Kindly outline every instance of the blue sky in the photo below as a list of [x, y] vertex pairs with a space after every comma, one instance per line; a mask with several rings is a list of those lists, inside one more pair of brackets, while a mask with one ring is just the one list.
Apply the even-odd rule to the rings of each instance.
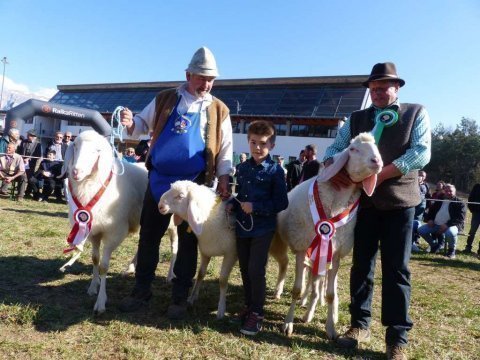
[[269, 0], [224, 1], [211, 0], [207, 2], [184, 0], [169, 1], [45, 0], [0, 0], [0, 58], [7, 57], [6, 77], [9, 82], [27, 87], [33, 92], [54, 88], [58, 85], [180, 80], [193, 52], [202, 45], [208, 46], [215, 54], [222, 79], [272, 77], [347, 75], [369, 74], [372, 67], [377, 62], [392, 61], [396, 63], [399, 75], [407, 81], [400, 93], [400, 101], [423, 103], [429, 111], [433, 126], [442, 123], [448, 127], [455, 127], [463, 116], [480, 121], [480, 103], [477, 99], [480, 81], [480, 0], [425, 0], [379, 1], [313, 0], [279, 1]]

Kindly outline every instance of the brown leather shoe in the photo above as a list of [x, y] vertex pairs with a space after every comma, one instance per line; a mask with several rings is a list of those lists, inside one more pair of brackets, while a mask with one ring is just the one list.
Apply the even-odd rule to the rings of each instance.
[[336, 345], [341, 348], [348, 349], [352, 349], [358, 347], [360, 343], [370, 343], [370, 330], [366, 329], [350, 327], [345, 334], [337, 338]]
[[407, 360], [406, 351], [406, 347], [404, 347], [396, 345], [387, 345], [386, 350], [387, 359], [390, 360]]

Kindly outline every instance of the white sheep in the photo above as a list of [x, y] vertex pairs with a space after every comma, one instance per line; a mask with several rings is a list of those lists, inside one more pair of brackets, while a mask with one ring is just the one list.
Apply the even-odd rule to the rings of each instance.
[[[316, 234], [309, 204], [309, 190], [313, 182], [317, 182], [320, 198], [326, 215], [329, 219], [341, 213], [357, 201], [361, 193], [361, 185], [369, 197], [373, 193], [376, 183], [376, 176], [384, 166], [372, 135], [363, 133], [354, 138], [349, 147], [334, 157], [334, 163], [326, 168], [321, 168], [317, 177], [307, 180], [296, 187], [288, 194], [289, 202], [289, 207], [278, 215], [278, 225], [276, 237], [287, 243], [295, 255], [296, 262], [295, 271], [295, 280], [292, 292], [292, 302], [283, 326], [283, 332], [290, 336], [293, 331], [293, 323], [295, 304], [305, 292], [305, 271], [312, 271], [309, 267], [305, 266], [307, 250]], [[328, 305], [326, 328], [327, 335], [331, 340], [337, 337], [335, 326], [338, 316], [337, 274], [341, 259], [349, 253], [353, 246], [353, 234], [356, 218], [355, 216], [343, 226], [337, 228], [332, 240], [332, 247], [333, 253], [331, 269], [327, 271], [326, 279], [322, 276], [312, 274], [312, 292], [309, 305], [303, 319], [306, 323], [311, 321], [314, 315], [316, 304], [320, 297], [320, 288], [327, 282], [326, 298]], [[336, 190], [329, 179], [339, 172], [344, 167], [353, 182], [349, 187]]]
[[[96, 132], [90, 130], [82, 132], [68, 148], [65, 157], [63, 172], [68, 174], [68, 179], [70, 191], [69, 197], [75, 198], [78, 203], [85, 207], [103, 187], [104, 192], [91, 210], [92, 220], [91, 230], [87, 238], [92, 244], [93, 277], [88, 290], [88, 295], [98, 295], [93, 312], [100, 313], [104, 312], [107, 299], [106, 290], [106, 277], [112, 252], [116, 249], [129, 233], [138, 233], [143, 200], [148, 182], [147, 170], [143, 167], [128, 163], [121, 163], [119, 159], [114, 158], [111, 147], [108, 141]], [[73, 227], [75, 223], [72, 204], [69, 208], [69, 220]], [[82, 243], [77, 246], [78, 251], [74, 258], [78, 257], [84, 247]], [[103, 242], [103, 254], [100, 262], [100, 246]], [[173, 274], [173, 265], [174, 259], [172, 259], [169, 274]], [[70, 260], [62, 269], [68, 265], [72, 265]], [[110, 182], [106, 181], [112, 173]], [[176, 254], [176, 244], [172, 244], [174, 248]], [[171, 236], [171, 240], [175, 240], [175, 236]]]
[[[201, 261], [195, 283], [188, 301], [192, 305], [198, 297], [201, 284], [205, 276], [206, 270], [211, 257], [224, 256], [221, 268], [219, 280], [220, 286], [220, 293], [217, 314], [217, 318], [223, 318], [226, 310], [226, 294], [228, 283], [228, 278], [237, 258], [236, 241], [233, 223], [227, 220], [225, 209], [226, 202], [222, 202], [211, 188], [188, 181], [177, 181], [171, 185], [170, 190], [163, 194], [159, 203], [159, 211], [163, 214], [172, 213], [177, 215], [188, 222], [192, 230], [198, 238], [198, 245], [201, 256]], [[280, 296], [288, 264], [287, 247], [285, 243], [277, 243], [276, 246], [271, 246], [270, 251], [279, 264], [279, 271], [276, 295]]]

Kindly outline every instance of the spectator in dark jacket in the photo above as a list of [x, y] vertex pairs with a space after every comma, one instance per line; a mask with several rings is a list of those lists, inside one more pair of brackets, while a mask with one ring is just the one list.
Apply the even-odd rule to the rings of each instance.
[[[480, 224], [480, 204], [472, 204], [469, 202], [480, 203], [480, 184], [476, 183], [474, 186], [468, 198], [468, 208], [471, 212], [472, 216], [469, 235], [467, 239], [467, 243], [466, 247], [464, 251], [466, 253], [472, 253], [472, 247], [476, 232]], [[480, 242], [477, 254], [480, 256]]]
[[317, 148], [315, 144], [310, 144], [305, 147], [306, 162], [304, 163], [300, 179], [300, 183], [308, 179], [318, 175], [319, 170], [320, 166], [320, 162], [317, 159]]
[[466, 213], [466, 205], [456, 196], [456, 189], [454, 185], [450, 184], [445, 184], [444, 189], [444, 201], [437, 201], [425, 216], [426, 224], [418, 228], [418, 234], [424, 238], [430, 244], [432, 254], [437, 252], [442, 245], [441, 241], [434, 242], [431, 234], [443, 234], [448, 242], [448, 248], [447, 257], [452, 259], [455, 258], [455, 251], [457, 239], [457, 234], [463, 230]]
[[291, 162], [287, 165], [287, 190], [289, 191], [293, 189], [300, 182], [300, 178], [304, 163], [306, 158], [305, 155], [305, 150], [301, 150], [298, 159], [295, 160]]
[[[35, 173], [39, 168], [40, 164], [42, 160], [42, 148], [41, 143], [37, 139], [36, 131], [32, 129], [27, 132], [27, 138], [23, 140], [17, 149], [16, 152], [22, 156], [23, 158], [25, 169], [25, 175], [21, 178], [20, 183], [27, 182], [33, 177]], [[27, 196], [31, 191], [30, 186], [28, 186], [26, 192]]]

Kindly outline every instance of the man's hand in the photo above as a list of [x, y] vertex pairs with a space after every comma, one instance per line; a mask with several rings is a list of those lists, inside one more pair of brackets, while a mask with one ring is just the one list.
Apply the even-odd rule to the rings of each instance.
[[125, 107], [120, 113], [120, 123], [128, 129], [126, 130], [130, 130], [133, 131], [133, 129], [132, 127], [134, 126], [133, 115], [132, 111]]
[[6, 177], [5, 177], [4, 181], [8, 184], [12, 182], [14, 179], [13, 177], [8, 176]]
[[446, 232], [448, 230], [448, 226], [446, 224], [442, 224], [441, 226], [440, 224], [440, 230], [439, 228], [438, 234], [442, 234]]
[[229, 178], [228, 174], [224, 175], [219, 176], [218, 181], [217, 188], [217, 192], [222, 199], [222, 200], [226, 200], [230, 198], [230, 193], [228, 190], [229, 186]]

